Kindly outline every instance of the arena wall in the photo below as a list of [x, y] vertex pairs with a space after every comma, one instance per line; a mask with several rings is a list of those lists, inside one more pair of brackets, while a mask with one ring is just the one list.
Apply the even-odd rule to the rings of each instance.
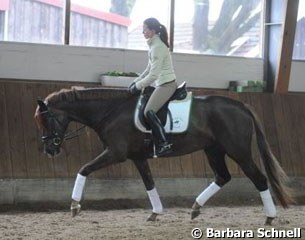
[[[0, 114], [1, 118], [0, 127], [0, 144], [1, 148], [0, 155], [0, 186], [1, 192], [0, 203], [10, 203], [26, 201], [63, 200], [70, 198], [70, 193], [74, 179], [80, 167], [100, 153], [104, 148], [94, 132], [88, 129], [78, 137], [66, 142], [64, 153], [56, 158], [49, 158], [43, 154], [43, 150], [39, 132], [33, 119], [33, 115], [36, 108], [36, 99], [40, 97], [44, 98], [50, 93], [73, 85], [92, 86], [97, 86], [96, 83], [65, 82], [0, 79]], [[301, 189], [305, 189], [303, 185], [305, 174], [305, 150], [304, 146], [305, 140], [305, 94], [294, 94], [278, 95], [267, 93], [237, 93], [221, 90], [212, 90], [192, 88], [193, 93], [197, 95], [208, 94], [228, 96], [240, 100], [253, 106], [263, 123], [267, 138], [275, 155], [286, 172], [292, 179], [296, 179], [296, 184]], [[199, 151], [182, 157], [153, 159], [149, 160], [153, 175], [160, 183], [161, 191], [167, 193], [180, 196], [189, 196], [196, 195], [194, 191], [201, 191], [204, 186], [214, 178], [203, 151]], [[132, 162], [128, 160], [126, 162], [100, 170], [90, 176], [88, 199], [96, 200], [101, 199], [118, 197], [113, 189], [120, 189], [120, 193], [126, 189], [126, 194], [119, 195], [121, 198], [135, 196], [138, 191], [143, 198], [145, 193], [143, 184], [138, 184], [140, 177]], [[227, 163], [232, 174], [238, 183], [244, 183], [246, 187], [251, 185], [234, 162], [228, 159]], [[242, 185], [230, 184], [231, 194], [236, 195], [236, 189]], [[177, 189], [184, 184], [189, 187], [182, 192]], [[73, 122], [69, 129], [75, 129], [80, 126]], [[260, 162], [256, 154], [256, 160], [259, 166]]]

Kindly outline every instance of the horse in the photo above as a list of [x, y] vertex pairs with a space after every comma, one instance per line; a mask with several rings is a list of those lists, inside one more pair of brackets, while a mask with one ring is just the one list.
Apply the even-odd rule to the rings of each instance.
[[[200, 150], [204, 150], [215, 176], [214, 180], [195, 200], [191, 210], [191, 219], [196, 218], [200, 213], [201, 207], [226, 184], [230, 181], [231, 177], [225, 162], [226, 155], [236, 162], [248, 178], [252, 181], [259, 193], [262, 200], [266, 217], [265, 224], [271, 225], [272, 221], [276, 216], [276, 209], [268, 187], [269, 181], [273, 193], [282, 207], [286, 208], [294, 201], [286, 185], [287, 176], [274, 155], [267, 141], [260, 121], [254, 110], [248, 105], [236, 100], [227, 97], [211, 95], [209, 96], [194, 96], [191, 108], [189, 126], [186, 133], [172, 135], [171, 140], [173, 144], [173, 152], [163, 157], [172, 157], [184, 155]], [[80, 203], [86, 179], [91, 173], [107, 166], [123, 162], [127, 159], [132, 160], [140, 174], [144, 184], [153, 209], [147, 221], [154, 221], [164, 211], [148, 162], [151, 153], [145, 142], [146, 134], [136, 129], [134, 122], [134, 113], [139, 96], [135, 96], [129, 93], [127, 89], [109, 88], [73, 88], [63, 89], [47, 96], [44, 101], [39, 99], [34, 116], [38, 127], [42, 132], [42, 138], [45, 153], [51, 156], [55, 156], [60, 153], [61, 147], [66, 137], [66, 131], [70, 121], [75, 121], [91, 128], [96, 132], [105, 147], [104, 151], [94, 159], [82, 166], [77, 174], [72, 194], [71, 207], [72, 218], [79, 214], [81, 207]], [[253, 159], [251, 150], [252, 136], [256, 134], [256, 141], [267, 176], [258, 168]]]

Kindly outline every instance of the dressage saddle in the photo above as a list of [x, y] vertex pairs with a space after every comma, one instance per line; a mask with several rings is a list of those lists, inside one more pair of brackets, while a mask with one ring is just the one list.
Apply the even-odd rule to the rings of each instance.
[[[171, 114], [168, 108], [169, 102], [175, 100], [182, 100], [186, 98], [187, 96], [186, 82], [183, 82], [176, 90], [172, 96], [170, 98], [161, 108], [157, 113], [157, 115], [161, 122], [164, 127], [166, 123], [167, 113], [171, 118]], [[144, 110], [147, 103], [149, 99], [155, 88], [150, 86], [145, 88], [140, 97], [139, 116], [140, 122], [141, 122], [143, 126], [145, 126], [147, 130], [151, 129], [149, 125], [146, 121], [144, 114]]]

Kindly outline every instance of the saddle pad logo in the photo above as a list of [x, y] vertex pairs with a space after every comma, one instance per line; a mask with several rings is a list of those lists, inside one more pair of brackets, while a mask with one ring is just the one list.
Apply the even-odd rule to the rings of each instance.
[[180, 129], [182, 127], [183, 123], [183, 119], [180, 117], [175, 117], [177, 118], [173, 119], [173, 128], [178, 129]]

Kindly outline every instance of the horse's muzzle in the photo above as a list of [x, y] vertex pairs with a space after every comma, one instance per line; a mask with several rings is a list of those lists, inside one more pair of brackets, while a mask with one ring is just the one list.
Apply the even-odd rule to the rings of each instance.
[[46, 147], [44, 152], [48, 155], [49, 158], [51, 158], [59, 156], [61, 151], [60, 152], [60, 148], [48, 148]]

